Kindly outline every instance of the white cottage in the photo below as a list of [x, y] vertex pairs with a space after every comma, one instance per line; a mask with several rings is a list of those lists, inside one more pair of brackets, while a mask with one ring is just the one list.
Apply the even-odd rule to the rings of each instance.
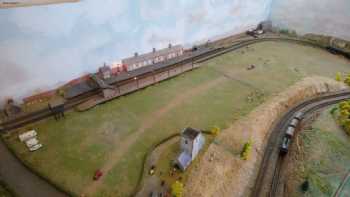
[[196, 157], [201, 149], [202, 149], [205, 142], [205, 139], [201, 131], [189, 127], [184, 129], [181, 135], [181, 140], [180, 144], [181, 148], [181, 153], [177, 159], [176, 164], [180, 169], [184, 171]]

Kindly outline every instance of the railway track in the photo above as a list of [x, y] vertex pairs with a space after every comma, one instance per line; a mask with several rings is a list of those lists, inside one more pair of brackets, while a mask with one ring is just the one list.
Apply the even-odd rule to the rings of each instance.
[[280, 175], [283, 168], [284, 157], [279, 153], [279, 149], [284, 133], [293, 117], [296, 112], [302, 112], [304, 116], [312, 113], [316, 111], [344, 100], [350, 99], [350, 91], [343, 91], [330, 94], [328, 94], [311, 99], [297, 105], [288, 111], [275, 125], [270, 135], [258, 174], [251, 196], [254, 197], [268, 196], [271, 197], [280, 196], [278, 192], [281, 177]]
[[[189, 63], [201, 63], [209, 60], [219, 56], [233, 51], [256, 43], [270, 41], [281, 41], [292, 42], [309, 45], [322, 48], [324, 48], [320, 46], [307, 41], [293, 38], [283, 37], [278, 37], [268, 37], [249, 39], [244, 40], [235, 42], [230, 47], [213, 48], [209, 50], [199, 54], [195, 56], [189, 55], [188, 57], [184, 58], [179, 61], [169, 65], [169, 67]], [[43, 109], [35, 112], [29, 113], [15, 118], [7, 121], [0, 124], [0, 132], [10, 131], [11, 130], [22, 127], [26, 125], [49, 117], [54, 114], [48, 109]], [[69, 110], [82, 103], [90, 99], [99, 94], [99, 90], [95, 90], [67, 101], [65, 104], [65, 110]], [[110, 85], [115, 85], [114, 83]]]

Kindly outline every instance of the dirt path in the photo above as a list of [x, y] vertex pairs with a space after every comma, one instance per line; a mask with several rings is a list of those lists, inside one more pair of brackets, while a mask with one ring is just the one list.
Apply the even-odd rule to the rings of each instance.
[[[161, 119], [162, 116], [166, 114], [173, 109], [177, 107], [177, 106], [195, 95], [197, 95], [227, 80], [224, 76], [214, 80], [200, 85], [192, 89], [182, 93], [170, 100], [168, 104], [148, 116], [142, 123], [139, 129], [134, 133], [129, 136], [126, 140], [122, 141], [117, 150], [109, 155], [108, 158], [112, 158], [107, 161], [101, 169], [106, 175], [118, 162], [125, 153], [140, 137], [146, 130], [150, 128]], [[86, 186], [82, 193], [92, 197], [94, 194], [100, 187], [104, 180], [105, 175], [99, 181], [95, 181], [90, 184]], [[117, 138], [116, 143], [120, 142]]]

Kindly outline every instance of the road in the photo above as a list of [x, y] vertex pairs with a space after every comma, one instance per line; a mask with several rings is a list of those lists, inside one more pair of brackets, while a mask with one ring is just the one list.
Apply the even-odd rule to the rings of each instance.
[[67, 197], [67, 195], [54, 187], [43, 179], [39, 177], [31, 171], [26, 168], [8, 149], [2, 140], [0, 140], [0, 157], [1, 155], [0, 164], [0, 176], [8, 185], [11, 189], [15, 191], [18, 196], [22, 197]]

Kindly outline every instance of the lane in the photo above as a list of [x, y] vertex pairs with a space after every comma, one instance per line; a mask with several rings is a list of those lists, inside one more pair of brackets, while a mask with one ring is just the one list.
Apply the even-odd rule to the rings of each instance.
[[2, 140], [0, 140], [0, 177], [7, 183], [9, 187], [15, 191], [18, 196], [23, 197], [68, 197], [65, 193], [57, 189], [52, 185], [47, 182], [43, 179], [35, 174], [24, 166], [21, 161], [20, 161], [11, 153]]

